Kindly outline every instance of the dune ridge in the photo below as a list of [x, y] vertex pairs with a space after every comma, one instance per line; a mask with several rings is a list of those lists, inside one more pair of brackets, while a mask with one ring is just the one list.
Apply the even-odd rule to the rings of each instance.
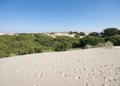
[[4, 58], [0, 59], [0, 86], [119, 86], [120, 84], [120, 47], [116, 47], [110, 48], [102, 47], [104, 48], [97, 48], [81, 50], [77, 50], [61, 52], [54, 52], [35, 54], [21, 56], [17, 56], [9, 58]]

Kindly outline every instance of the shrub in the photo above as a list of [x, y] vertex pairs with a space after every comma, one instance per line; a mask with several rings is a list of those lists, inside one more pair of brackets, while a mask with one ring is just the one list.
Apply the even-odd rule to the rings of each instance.
[[52, 41], [53, 43], [53, 38], [50, 36], [42, 34], [35, 34], [36, 39], [35, 40], [35, 41], [44, 46], [48, 46], [46, 47], [51, 46]]
[[100, 43], [95, 47], [104, 47], [105, 45], [105, 43]]
[[93, 48], [93, 46], [91, 45], [86, 45], [85, 47], [86, 49]]
[[56, 41], [57, 41], [61, 43], [66, 42], [71, 42], [72, 44], [73, 38], [72, 37], [66, 36], [58, 36], [53, 40]]
[[105, 46], [113, 46], [113, 43], [109, 41], [105, 43]]
[[85, 47], [86, 45], [90, 45], [95, 46], [99, 44], [100, 43], [104, 43], [104, 39], [100, 37], [88, 36], [86, 37], [85, 37], [80, 40], [80, 45], [81, 47]]
[[67, 36], [57, 36], [52, 43], [52, 47], [53, 47], [55, 51], [64, 51], [71, 48], [75, 48], [79, 46], [79, 42], [80, 40], [78, 38], [74, 37], [74, 38]]
[[115, 36], [106, 37], [105, 40], [106, 42], [109, 41], [113, 43], [113, 45], [117, 46], [120, 45], [120, 36], [119, 35], [115, 35]]
[[113, 43], [109, 41], [105, 43], [105, 47], [110, 48], [114, 47], [113, 46]]
[[100, 34], [97, 32], [92, 32], [88, 35], [91, 36], [98, 36], [99, 38]]
[[81, 36], [85, 36], [86, 34], [84, 32], [80, 32], [79, 35]]
[[68, 42], [63, 42], [65, 43], [60, 43], [56, 46], [55, 51], [65, 51], [70, 48], [72, 48], [72, 44]]
[[104, 30], [101, 35], [104, 37], [107, 37], [112, 36], [118, 34], [118, 31], [120, 31], [116, 28], [108, 28]]
[[75, 36], [73, 37], [80, 38], [80, 35], [79, 34], [75, 34]]
[[32, 41], [36, 38], [32, 35], [30, 34], [29, 34], [18, 34], [16, 37], [15, 35], [16, 41], [21, 41], [26, 40], [29, 41], [27, 40]]

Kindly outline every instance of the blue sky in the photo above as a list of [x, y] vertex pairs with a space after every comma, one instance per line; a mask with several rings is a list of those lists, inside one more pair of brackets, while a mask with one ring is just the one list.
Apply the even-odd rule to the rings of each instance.
[[87, 32], [94, 31], [101, 31], [106, 28], [111, 27], [113, 27], [120, 28], [120, 0], [0, 0], [0, 32], [14, 33], [23, 32], [47, 32], [66, 31], [83, 31]]

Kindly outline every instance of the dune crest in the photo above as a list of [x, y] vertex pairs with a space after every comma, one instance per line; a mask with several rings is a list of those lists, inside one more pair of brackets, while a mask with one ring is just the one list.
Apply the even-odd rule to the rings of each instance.
[[60, 52], [51, 52], [47, 53], [35, 54], [20, 56], [13, 57], [0, 59], [0, 86], [119, 86], [120, 84], [120, 47], [114, 47], [109, 49], [107, 48], [97, 48], [91, 49], [79, 50]]

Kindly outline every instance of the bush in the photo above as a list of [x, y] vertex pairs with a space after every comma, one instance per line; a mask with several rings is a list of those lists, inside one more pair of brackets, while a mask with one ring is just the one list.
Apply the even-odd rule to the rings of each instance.
[[29, 34], [18, 34], [16, 37], [15, 35], [16, 41], [21, 41], [26, 40], [29, 41], [27, 40], [32, 41], [36, 38], [32, 35], [30, 34]]
[[58, 43], [58, 44], [55, 49], [55, 51], [66, 51], [68, 49], [72, 48], [72, 44], [68, 42], [63, 42], [65, 43]]
[[118, 35], [120, 35], [120, 29], [118, 32]]
[[35, 40], [35, 41], [44, 46], [48, 46], [46, 47], [51, 46], [52, 41], [53, 43], [53, 38], [47, 35], [41, 34], [35, 34], [36, 39]]
[[73, 38], [72, 37], [66, 36], [58, 36], [53, 40], [56, 41], [57, 41], [61, 43], [66, 42], [71, 42], [72, 44]]
[[100, 43], [104, 43], [104, 39], [100, 37], [88, 36], [86, 37], [85, 37], [80, 40], [80, 45], [81, 47], [85, 47], [86, 45], [90, 45], [95, 46], [99, 44]]
[[79, 34], [75, 34], [74, 38], [75, 37], [79, 39], [80, 37], [80, 35]]
[[109, 41], [105, 43], [105, 46], [113, 46], [113, 43]]
[[92, 32], [88, 35], [91, 36], [98, 36], [99, 38], [100, 34], [97, 32]]
[[78, 38], [74, 38], [67, 36], [59, 36], [55, 38], [53, 43], [52, 44], [53, 47], [55, 51], [64, 51], [68, 49], [78, 47], [79, 43], [79, 39]]
[[106, 37], [105, 40], [106, 42], [109, 41], [113, 43], [113, 45], [117, 46], [120, 45], [120, 36], [119, 35], [115, 35], [115, 36]]
[[79, 35], [81, 36], [85, 36], [86, 34], [84, 32], [80, 32]]
[[93, 46], [91, 45], [86, 45], [85, 47], [86, 49], [93, 48]]
[[100, 43], [95, 47], [104, 47], [105, 45], [105, 43]]
[[[84, 32], [79, 32], [81, 33], [75, 32], [71, 32], [70, 30], [69, 34], [76, 34], [75, 37], [63, 36], [58, 36], [55, 38], [52, 37], [44, 34], [26, 34], [26, 33], [14, 35], [11, 36], [7, 35], [0, 36], [0, 58], [3, 57], [13, 56], [17, 55], [21, 55], [35, 53], [39, 53], [49, 51], [64, 51], [72, 48], [76, 48], [80, 47], [83, 48], [87, 48], [100, 47], [107, 46], [120, 45], [120, 30], [119, 30], [116, 28], [107, 28], [101, 33], [103, 38], [101, 38], [99, 33], [95, 32], [88, 34], [91, 36], [87, 36], [85, 37], [80, 39], [79, 36], [83, 36], [85, 35]], [[104, 40], [105, 38], [105, 42]]]
[[116, 28], [108, 28], [104, 30], [101, 35], [104, 37], [114, 36], [114, 35], [118, 34], [119, 30]]
[[110, 48], [114, 47], [113, 46], [113, 43], [108, 41], [108, 42], [105, 43], [105, 47]]

